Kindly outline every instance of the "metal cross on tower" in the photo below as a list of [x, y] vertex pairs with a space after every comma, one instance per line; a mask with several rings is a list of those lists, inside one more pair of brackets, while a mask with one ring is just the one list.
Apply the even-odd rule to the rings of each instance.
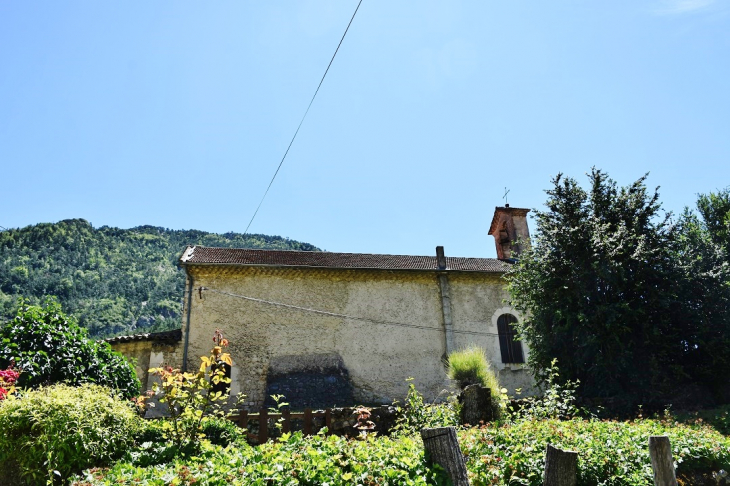
[[507, 196], [510, 191], [505, 186], [505, 192], [503, 196], [503, 199], [505, 199], [505, 206], [508, 206], [508, 203]]

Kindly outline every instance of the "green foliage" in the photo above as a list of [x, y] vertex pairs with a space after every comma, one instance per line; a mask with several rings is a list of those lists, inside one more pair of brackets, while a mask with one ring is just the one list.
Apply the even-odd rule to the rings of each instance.
[[548, 443], [560, 448], [578, 452], [578, 485], [643, 486], [654, 483], [647, 444], [649, 435], [667, 435], [670, 439], [673, 456], [678, 465], [677, 474], [682, 475], [726, 469], [730, 466], [730, 440], [707, 427], [687, 426], [664, 421], [646, 420], [635, 422], [623, 422], [588, 420], [561, 421], [552, 420], [527, 420], [495, 427], [473, 428], [462, 431], [459, 438], [462, 449], [467, 456], [467, 465], [473, 485], [542, 485], [545, 449]]
[[57, 385], [24, 392], [22, 398], [0, 402], [0, 469], [4, 469], [4, 473], [13, 475], [20, 474], [28, 484], [58, 483], [85, 468], [108, 464], [123, 455], [127, 447], [132, 445], [134, 436], [141, 427], [141, 420], [129, 405], [108, 388], [87, 384], [79, 387]]
[[412, 382], [413, 378], [409, 378], [409, 388], [407, 396], [403, 405], [395, 402], [398, 414], [398, 418], [394, 430], [398, 434], [406, 433], [407, 434], [417, 433], [423, 428], [431, 428], [438, 427], [455, 426], [459, 424], [459, 412], [455, 397], [451, 396], [445, 403], [437, 403], [429, 404], [424, 402], [423, 396], [416, 388]]
[[453, 352], [448, 357], [447, 361], [449, 378], [457, 381], [462, 389], [471, 384], [479, 384], [490, 389], [493, 397], [499, 397], [500, 393], [501, 387], [496, 376], [491, 368], [484, 349], [475, 345], [471, 345], [465, 349]]
[[425, 458], [420, 438], [405, 435], [394, 438], [369, 436], [364, 440], [348, 440], [340, 437], [319, 435], [305, 438], [299, 433], [284, 434], [279, 442], [271, 442], [255, 447], [238, 445], [224, 449], [214, 446], [204, 446], [200, 454], [187, 458], [179, 457], [169, 463], [154, 467], [143, 467], [130, 462], [118, 463], [108, 470], [90, 470], [83, 474], [74, 484], [78, 486], [94, 486], [124, 484], [147, 484], [152, 485], [185, 484], [247, 486], [321, 485], [340, 486], [359, 484], [366, 485], [447, 485], [447, 480], [443, 471], [428, 464]]
[[[647, 443], [649, 435], [669, 435], [679, 475], [723, 469], [730, 467], [730, 440], [707, 427], [679, 425], [669, 421], [647, 420], [628, 422], [585, 420], [560, 421], [552, 419], [526, 421], [459, 430], [459, 442], [466, 459], [471, 485], [541, 485], [546, 444], [550, 443], [561, 448], [578, 451], [578, 485], [644, 486], [653, 482]], [[225, 449], [209, 446], [193, 457], [179, 457], [155, 467], [146, 467], [128, 460], [116, 464], [108, 470], [90, 470], [79, 477], [76, 486], [94, 486], [124, 484], [159, 484], [248, 485], [323, 485], [339, 486], [356, 484], [421, 485], [446, 485], [445, 473], [425, 462], [421, 440], [412, 434], [393, 437], [369, 437], [363, 441], [321, 436], [303, 438], [300, 433], [285, 434], [280, 442], [270, 442], [253, 448], [240, 444]]]
[[685, 320], [693, 324], [685, 332], [691, 336], [682, 342], [684, 349], [684, 370], [698, 382], [713, 384], [715, 390], [720, 392], [721, 402], [729, 402], [730, 380], [727, 375], [730, 365], [730, 243], [728, 239], [728, 226], [730, 222], [730, 194], [727, 189], [718, 194], [699, 195], [697, 204], [702, 219], [687, 209], [680, 219], [678, 226], [680, 234], [676, 252], [682, 278], [677, 281], [680, 289], [677, 313]]
[[711, 192], [707, 194], [699, 194], [697, 202], [697, 208], [702, 217], [705, 228], [714, 243], [724, 249], [726, 256], [730, 250], [730, 188], [726, 188], [715, 193]]
[[201, 425], [201, 431], [205, 439], [214, 445], [227, 446], [236, 443], [243, 443], [245, 440], [245, 434], [243, 430], [231, 421], [226, 418], [218, 416], [210, 416], [204, 418]]
[[219, 384], [229, 384], [231, 380], [225, 376], [224, 364], [231, 365], [230, 355], [222, 352], [222, 348], [228, 345], [228, 341], [223, 338], [220, 331], [216, 330], [214, 338], [215, 345], [210, 356], [202, 356], [199, 370], [195, 373], [181, 371], [168, 366], [166, 367], [150, 369], [149, 372], [159, 377], [159, 382], [154, 383], [153, 394], [160, 396], [160, 402], [166, 404], [169, 416], [162, 423], [167, 438], [181, 449], [195, 449], [204, 434], [202, 424], [207, 414], [223, 414], [221, 407], [228, 399], [228, 393], [217, 389]]
[[[523, 252], [507, 278], [513, 303], [527, 317], [517, 326], [530, 346], [530, 365], [543, 379], [554, 357], [560, 359], [562, 379], [581, 380], [580, 394], [589, 397], [619, 396], [635, 403], [664, 404], [689, 384], [711, 387], [717, 385], [716, 377], [730, 375], [730, 321], [724, 317], [728, 312], [728, 282], [713, 262], [705, 260], [701, 279], [694, 274], [689, 261], [704, 258], [690, 245], [681, 246], [680, 226], [670, 224], [669, 215], [661, 215], [658, 192], [647, 192], [644, 177], [626, 187], [620, 187], [604, 173], [594, 168], [589, 175], [589, 190], [582, 189], [575, 180], [558, 175], [548, 191], [547, 211], [536, 211], [537, 226], [531, 248]], [[694, 285], [700, 283], [702, 289], [717, 285], [710, 303]]]
[[541, 387], [542, 395], [523, 399], [522, 407], [512, 413], [512, 420], [521, 419], [533, 420], [554, 419], [568, 419], [576, 417], [584, 413], [576, 405], [576, 393], [579, 383], [570, 381], [560, 382], [559, 377], [559, 370], [555, 358], [547, 371], [545, 380]]
[[79, 325], [88, 329], [91, 336], [100, 337], [137, 332], [161, 331], [180, 327], [181, 301], [184, 290], [184, 272], [177, 268], [177, 261], [182, 250], [188, 245], [316, 251], [317, 247], [281, 237], [261, 235], [243, 235], [235, 233], [216, 234], [193, 230], [173, 230], [150, 226], [142, 226], [126, 230], [104, 226], [96, 229], [84, 219], [71, 219], [52, 224], [40, 224], [23, 228], [0, 231], [0, 320], [14, 316], [14, 303], [20, 295], [29, 298], [31, 303], [38, 304], [48, 295], [56, 295], [66, 311], [78, 317]]
[[129, 398], [139, 393], [140, 384], [133, 366], [120, 354], [112, 351], [108, 343], [94, 341], [88, 338], [86, 330], [79, 327], [73, 317], [64, 314], [59, 303], [48, 299], [42, 306], [34, 306], [22, 301], [14, 318], [0, 327], [0, 368], [6, 368], [12, 361], [21, 372], [17, 385], [21, 387], [35, 387], [63, 382], [73, 385], [85, 383], [96, 383], [120, 391], [124, 397]]

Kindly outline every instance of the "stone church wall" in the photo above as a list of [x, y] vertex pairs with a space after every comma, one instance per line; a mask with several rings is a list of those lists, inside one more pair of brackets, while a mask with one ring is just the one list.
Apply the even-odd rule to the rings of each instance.
[[[453, 385], [446, 377], [442, 359], [446, 355], [441, 296], [436, 272], [256, 267], [220, 267], [193, 266], [186, 268], [193, 279], [193, 285], [188, 342], [188, 369], [198, 368], [198, 357], [210, 351], [213, 332], [219, 328], [230, 341], [229, 351], [233, 360], [231, 392], [247, 394], [245, 405], [251, 409], [270, 404], [270, 394], [283, 394], [294, 408], [390, 403], [406, 396], [409, 376], [428, 400], [435, 400]], [[501, 277], [497, 274], [449, 272], [455, 344], [457, 348], [474, 343], [485, 347], [494, 366], [509, 389], [530, 384], [529, 373], [520, 365], [504, 366], [501, 362], [495, 316], [504, 311], [506, 295]], [[246, 300], [238, 296], [249, 297], [375, 320], [379, 323], [318, 314]], [[386, 324], [381, 321], [411, 324], [429, 329]], [[459, 331], [490, 332], [494, 335], [466, 334]], [[209, 289], [198, 292], [200, 286]]]

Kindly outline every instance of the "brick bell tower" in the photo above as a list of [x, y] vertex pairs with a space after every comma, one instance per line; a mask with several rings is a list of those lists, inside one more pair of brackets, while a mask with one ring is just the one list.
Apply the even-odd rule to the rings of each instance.
[[522, 208], [511, 208], [508, 203], [503, 207], [496, 207], [489, 231], [489, 234], [495, 238], [495, 242], [497, 253], [497, 257], [501, 260], [506, 260], [517, 258], [520, 252], [525, 249], [529, 248], [529, 233], [526, 215], [531, 210]]

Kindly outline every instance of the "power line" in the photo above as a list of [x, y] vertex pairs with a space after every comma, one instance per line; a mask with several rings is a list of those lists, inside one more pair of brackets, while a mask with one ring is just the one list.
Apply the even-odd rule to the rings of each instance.
[[[201, 299], [203, 291], [211, 292], [258, 303], [297, 310], [326, 316], [368, 322], [378, 324], [427, 330], [440, 332], [444, 332], [444, 328], [438, 328], [427, 326], [384, 320], [355, 316], [337, 313], [289, 304], [246, 296], [229, 292], [213, 289], [206, 287], [199, 287], [198, 290]], [[499, 334], [495, 333], [461, 330], [453, 330], [452, 332], [461, 334], [474, 335], [499, 336]]]
[[359, 0], [358, 4], [345, 30], [333, 55], [305, 112], [287, 148], [269, 184], [243, 234], [245, 237], [274, 181], [279, 172], [288, 153], [317, 95], [330, 68], [358, 11], [363, 0]]

